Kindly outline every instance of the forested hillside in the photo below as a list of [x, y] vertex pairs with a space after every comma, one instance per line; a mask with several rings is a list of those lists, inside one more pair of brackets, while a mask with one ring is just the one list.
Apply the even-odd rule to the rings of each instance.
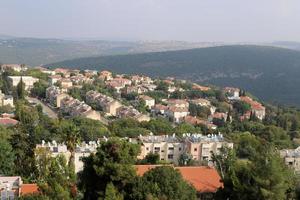
[[243, 88], [251, 92], [257, 96], [267, 101], [285, 103], [293, 105], [300, 105], [300, 52], [292, 50], [281, 48], [263, 46], [239, 45], [233, 46], [225, 46], [186, 50], [139, 54], [97, 57], [93, 57], [70, 60], [49, 65], [47, 66], [56, 67], [85, 68], [101, 70], [108, 69], [118, 73], [142, 73], [153, 76], [173, 76], [180, 78], [201, 82], [206, 82], [223, 86], [227, 85]]

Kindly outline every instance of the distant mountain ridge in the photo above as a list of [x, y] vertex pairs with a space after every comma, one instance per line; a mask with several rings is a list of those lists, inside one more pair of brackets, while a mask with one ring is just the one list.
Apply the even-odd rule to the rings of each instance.
[[85, 57], [107, 55], [128, 54], [133, 53], [152, 52], [195, 48], [220, 45], [216, 43], [194, 43], [175, 41], [164, 41], [160, 42], [150, 41], [139, 41], [135, 42], [117, 41], [93, 40], [74, 40], [56, 39], [24, 38], [2, 35], [0, 35], [0, 62], [5, 63], [22, 63], [33, 66], [51, 63], [71, 59]]
[[127, 55], [93, 57], [70, 60], [52, 64], [46, 66], [59, 67], [65, 67], [85, 69], [95, 69], [100, 70], [107, 69], [119, 73], [141, 73], [153, 76], [169, 76], [201, 82], [206, 82], [223, 86], [235, 86], [248, 90], [258, 97], [267, 101], [280, 102], [300, 106], [300, 51], [291, 50], [287, 49], [267, 46], [241, 45], [234, 45], [232, 46], [221, 46], [196, 49], [173, 51]]

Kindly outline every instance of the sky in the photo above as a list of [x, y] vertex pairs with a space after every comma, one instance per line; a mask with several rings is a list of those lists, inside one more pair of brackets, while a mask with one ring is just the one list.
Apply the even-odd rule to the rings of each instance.
[[120, 40], [174, 40], [204, 42], [250, 42], [289, 41], [300, 41], [300, 0], [0, 0], [0, 34], [28, 37], [53, 38], [74, 38]]

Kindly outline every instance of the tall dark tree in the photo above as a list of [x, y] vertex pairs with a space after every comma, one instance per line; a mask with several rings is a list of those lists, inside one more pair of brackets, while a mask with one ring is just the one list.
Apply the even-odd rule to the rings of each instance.
[[[105, 192], [109, 184], [113, 184], [115, 189], [119, 192], [123, 194], [130, 194], [130, 189], [135, 180], [136, 174], [133, 164], [135, 164], [137, 156], [140, 150], [139, 145], [130, 143], [126, 141], [114, 138], [112, 138], [105, 142], [101, 142], [100, 146], [97, 150], [97, 154], [91, 154], [90, 156], [83, 159], [84, 165], [84, 169], [79, 175], [79, 188], [83, 191], [84, 195], [84, 199], [90, 200], [93, 199], [105, 198]], [[127, 199], [125, 195], [123, 198]]]
[[25, 83], [23, 81], [22, 75], [19, 82], [17, 85], [17, 97], [20, 101], [21, 100], [25, 99], [26, 92], [25, 91]]
[[196, 190], [188, 183], [183, 179], [179, 171], [178, 171], [172, 167], [168, 166], [161, 166], [150, 170], [144, 174], [141, 180], [137, 185], [132, 195], [132, 199], [140, 200], [145, 199], [150, 196], [154, 199], [162, 199], [183, 200], [196, 200]]

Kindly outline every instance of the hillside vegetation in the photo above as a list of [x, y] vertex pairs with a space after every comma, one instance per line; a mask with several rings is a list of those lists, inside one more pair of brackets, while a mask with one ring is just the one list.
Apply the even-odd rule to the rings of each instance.
[[225, 86], [229, 85], [246, 89], [266, 101], [285, 103], [293, 105], [300, 105], [300, 52], [282, 48], [264, 46], [239, 45], [229, 46], [214, 47], [185, 50], [138, 54], [82, 58], [47, 65], [53, 67], [85, 68], [101, 70], [108, 69], [118, 73], [143, 73], [152, 76], [174, 76], [179, 78]]

